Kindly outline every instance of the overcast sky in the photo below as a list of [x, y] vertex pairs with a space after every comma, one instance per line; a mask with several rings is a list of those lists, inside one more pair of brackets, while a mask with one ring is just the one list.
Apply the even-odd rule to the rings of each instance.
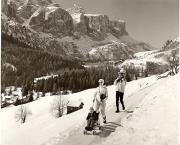
[[86, 13], [96, 13], [107, 14], [110, 18], [111, 19], [122, 19], [126, 21], [126, 26], [127, 30], [129, 33], [134, 39], [150, 43], [152, 45], [158, 48], [162, 46], [164, 42], [168, 39], [173, 39], [177, 37], [178, 37], [178, 31], [179, 33], [178, 26], [179, 18], [178, 13], [179, 15], [179, 9], [178, 11], [179, 5], [178, 0], [53, 0], [57, 2], [64, 8], [72, 7], [74, 5], [72, 4], [77, 4], [82, 7], [86, 10]]

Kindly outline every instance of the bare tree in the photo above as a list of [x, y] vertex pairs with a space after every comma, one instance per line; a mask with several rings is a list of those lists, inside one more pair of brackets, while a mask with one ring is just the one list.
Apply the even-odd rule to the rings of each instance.
[[22, 105], [17, 109], [17, 111], [15, 113], [15, 118], [17, 122], [20, 121], [22, 122], [20, 123], [25, 123], [28, 116], [32, 115], [31, 111], [26, 107], [28, 106]]
[[67, 106], [68, 102], [66, 100], [62, 100], [62, 95], [59, 96], [55, 98], [54, 99], [51, 105], [51, 111], [53, 116], [57, 118], [61, 117], [63, 115], [64, 111], [64, 110]]
[[172, 74], [177, 74], [178, 72], [179, 61], [179, 57], [177, 51], [178, 50], [173, 50], [175, 51], [172, 51], [170, 56], [168, 56], [167, 60], [168, 60], [171, 70]]

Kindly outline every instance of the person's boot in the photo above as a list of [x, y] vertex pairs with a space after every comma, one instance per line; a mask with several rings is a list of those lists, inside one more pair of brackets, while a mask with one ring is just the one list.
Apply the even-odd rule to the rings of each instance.
[[119, 110], [119, 106], [117, 106], [117, 110], [114, 112], [119, 113], [120, 111]]
[[106, 117], [107, 116], [103, 117], [103, 123], [107, 124], [105, 123], [108, 123], [106, 121]]
[[120, 111], [118, 109], [114, 112], [119, 113]]

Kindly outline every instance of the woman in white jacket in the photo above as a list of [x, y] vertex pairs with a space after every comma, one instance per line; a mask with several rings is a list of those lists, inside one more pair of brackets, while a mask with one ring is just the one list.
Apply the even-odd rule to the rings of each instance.
[[125, 73], [125, 72], [122, 68], [122, 71], [121, 69], [119, 73], [118, 71], [118, 75], [120, 75], [118, 77], [114, 82], [116, 93], [116, 106], [117, 108], [116, 113], [120, 112], [119, 111], [119, 100], [120, 100], [122, 107], [123, 110], [125, 110], [125, 107], [123, 99], [125, 88], [126, 84]]
[[99, 82], [99, 88], [98, 86], [95, 92], [93, 101], [94, 103], [95, 110], [97, 114], [97, 119], [99, 115], [99, 111], [100, 109], [103, 119], [103, 123], [106, 123], [106, 118], [105, 111], [106, 105], [106, 101], [108, 97], [108, 93], [107, 88], [104, 84], [104, 80], [102, 79], [101, 79], [97, 82]]

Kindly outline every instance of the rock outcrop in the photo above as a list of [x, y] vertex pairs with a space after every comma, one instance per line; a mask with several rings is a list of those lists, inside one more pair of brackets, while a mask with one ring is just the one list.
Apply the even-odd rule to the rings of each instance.
[[43, 7], [41, 7], [37, 10], [33, 14], [29, 20], [29, 26], [33, 29], [39, 32], [50, 33], [54, 35], [59, 36], [60, 38], [64, 36], [71, 35], [73, 31], [73, 21], [71, 16], [68, 12], [63, 9], [59, 7], [53, 6], [49, 5], [51, 6]]
[[107, 15], [95, 14], [85, 14], [85, 19], [87, 28], [87, 32], [89, 36], [94, 37], [97, 39], [99, 38], [99, 40], [103, 40], [107, 35], [108, 32], [109, 34], [109, 17]]
[[108, 33], [112, 33], [115, 37], [119, 38], [123, 35], [127, 34], [125, 27], [125, 22], [121, 21], [110, 21], [108, 16], [107, 15], [97, 14], [85, 14], [85, 10], [83, 8], [76, 5], [73, 7], [66, 10], [62, 9], [59, 5], [55, 4], [53, 4], [51, 0], [25, 0], [27, 1], [19, 0], [10, 0], [10, 1], [9, 5], [6, 0], [3, 0], [2, 5], [3, 3], [3, 12], [9, 17], [13, 17], [25, 25], [30, 27], [36, 31], [40, 32], [49, 33], [50, 33], [57, 36], [61, 38], [65, 36], [70, 36], [72, 35], [80, 37], [83, 35], [87, 35], [97, 41], [101, 41], [105, 39], [106, 38]]
[[39, 8], [39, 5], [34, 4], [29, 0], [28, 2], [23, 5], [19, 6], [18, 9], [18, 15], [25, 19], [26, 19], [30, 18], [33, 13]]
[[73, 19], [74, 28], [74, 32], [77, 32], [81, 34], [85, 34], [95, 39], [96, 40], [104, 40], [108, 33], [112, 33], [115, 37], [119, 38], [123, 35], [127, 35], [129, 33], [127, 33], [125, 25], [126, 25], [124, 21], [118, 20], [120, 21], [110, 21], [108, 16], [107, 15], [97, 14], [86, 14], [84, 9], [83, 8], [76, 5], [73, 5], [75, 6], [66, 10], [69, 12]]
[[85, 14], [85, 10], [81, 7], [75, 4], [73, 4], [75, 5], [71, 8], [66, 9], [66, 11], [67, 11], [71, 14], [78, 13]]
[[18, 15], [24, 18], [25, 19], [26, 19], [30, 18], [33, 13], [40, 7], [43, 6], [47, 6], [53, 3], [52, 2], [51, 0], [27, 0], [25, 1], [23, 2], [25, 3], [21, 3], [18, 8]]
[[81, 35], [87, 34], [87, 30], [84, 14], [85, 14], [85, 10], [83, 8], [76, 5], [73, 5], [75, 6], [66, 10], [71, 16], [73, 20], [74, 31], [76, 33], [74, 34]]
[[[126, 30], [126, 24], [123, 20], [114, 21], [110, 20], [107, 15], [99, 14], [86, 14], [84, 9], [76, 5], [72, 8], [66, 10], [60, 7], [60, 5], [51, 3], [51, 0], [10, 0], [11, 3], [7, 3], [7, 1], [3, 0], [2, 5], [3, 3], [3, 11], [1, 19], [2, 19], [2, 32], [3, 36], [7, 36], [12, 38], [30, 47], [36, 48], [40, 48], [46, 51], [57, 53], [58, 55], [78, 57], [78, 58], [82, 58], [86, 57], [91, 50], [96, 50], [97, 54], [103, 54], [105, 59], [120, 59], [117, 57], [122, 57], [130, 55], [135, 52], [149, 50], [152, 48], [144, 43], [140, 43], [137, 41], [122, 41], [123, 37], [127, 40], [130, 38]], [[18, 16], [23, 20], [23, 24], [17, 20]], [[96, 46], [104, 47], [101, 52]], [[116, 40], [119, 44], [113, 42], [110, 40]], [[122, 42], [127, 46], [121, 46]], [[104, 43], [108, 43], [110, 45], [104, 45]], [[127, 49], [127, 51], [123, 50]], [[13, 13], [11, 12], [16, 11]]]
[[12, 18], [16, 19], [17, 15], [17, 8], [16, 4], [12, 1], [4, 0], [2, 0], [2, 5], [1, 10], [2, 8], [2, 13], [3, 13], [10, 18]]
[[117, 20], [119, 21], [110, 21], [110, 31], [115, 37], [119, 38], [123, 35], [127, 35], [128, 34], [126, 30], [126, 25], [125, 21], [121, 20]]
[[37, 32], [12, 20], [7, 17], [6, 15], [2, 14], [1, 19], [2, 34], [2, 38], [6, 37], [7, 38], [25, 45], [26, 46], [36, 49], [42, 49], [42, 50], [54, 53], [58, 54], [56, 55], [64, 56], [82, 57], [80, 53], [77, 49], [77, 46], [73, 42], [63, 41], [62, 42], [60, 38], [56, 38], [51, 35], [45, 33], [39, 32]]

